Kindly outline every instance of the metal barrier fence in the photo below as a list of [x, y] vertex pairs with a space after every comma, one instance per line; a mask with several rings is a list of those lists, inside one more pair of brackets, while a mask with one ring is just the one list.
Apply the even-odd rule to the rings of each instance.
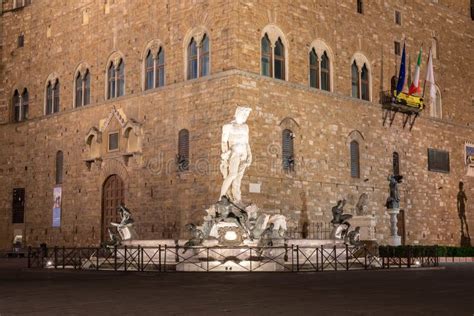
[[169, 246], [165, 245], [156, 247], [138, 247], [92, 248], [67, 248], [63, 247], [45, 248], [28, 248], [28, 268], [37, 268], [92, 270], [129, 271], [184, 272], [190, 271], [199, 272], [228, 271], [257, 272], [300, 272], [332, 271], [362, 269], [380, 269], [422, 266], [437, 266], [439, 262], [435, 246], [432, 250], [421, 253], [396, 254], [388, 247], [380, 247], [380, 254], [377, 248], [371, 249], [364, 247], [351, 247], [346, 245], [311, 247], [291, 246], [263, 247], [195, 247]]

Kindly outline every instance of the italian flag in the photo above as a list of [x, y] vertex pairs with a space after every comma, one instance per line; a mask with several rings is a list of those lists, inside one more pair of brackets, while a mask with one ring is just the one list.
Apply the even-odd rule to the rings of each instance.
[[409, 88], [409, 95], [416, 93], [420, 93], [421, 92], [420, 83], [419, 77], [420, 77], [421, 55], [422, 57], [422, 49], [421, 47], [418, 55], [417, 62], [417, 63], [414, 76], [414, 79], [412, 83]]

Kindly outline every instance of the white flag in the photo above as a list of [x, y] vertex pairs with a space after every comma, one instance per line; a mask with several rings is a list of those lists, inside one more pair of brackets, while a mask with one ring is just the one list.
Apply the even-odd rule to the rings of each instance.
[[432, 51], [430, 50], [428, 62], [426, 77], [425, 81], [430, 83], [430, 97], [431, 103], [432, 105], [436, 103], [436, 89], [434, 75], [433, 66], [433, 62]]

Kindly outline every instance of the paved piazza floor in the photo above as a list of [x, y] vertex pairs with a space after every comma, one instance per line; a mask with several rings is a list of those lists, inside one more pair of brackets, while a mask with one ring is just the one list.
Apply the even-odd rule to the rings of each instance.
[[1, 259], [0, 264], [0, 315], [209, 315], [401, 315], [474, 315], [474, 264], [449, 264], [438, 269], [416, 270], [366, 271], [350, 271], [314, 273], [250, 273], [246, 274], [230, 273], [132, 273], [29, 270], [22, 268], [23, 262]]

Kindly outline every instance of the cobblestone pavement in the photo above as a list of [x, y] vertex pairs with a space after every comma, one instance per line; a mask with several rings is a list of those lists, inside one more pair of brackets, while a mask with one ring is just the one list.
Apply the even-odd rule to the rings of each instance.
[[32, 270], [23, 269], [25, 262], [11, 259], [0, 261], [0, 315], [146, 315], [266, 315], [462, 315], [474, 315], [474, 264], [448, 264], [443, 268], [381, 271], [351, 271], [307, 273], [133, 273]]

